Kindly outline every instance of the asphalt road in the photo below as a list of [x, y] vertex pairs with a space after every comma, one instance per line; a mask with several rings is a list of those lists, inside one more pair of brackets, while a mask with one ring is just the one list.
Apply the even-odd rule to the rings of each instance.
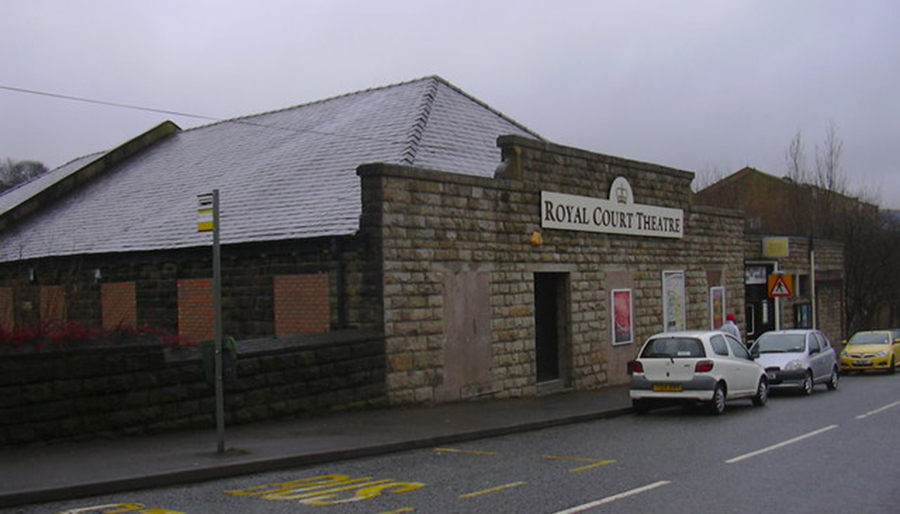
[[116, 514], [130, 512], [149, 514], [254, 513], [524, 513], [573, 514], [577, 512], [618, 513], [758, 513], [762, 512], [819, 513], [844, 512], [900, 513], [900, 374], [844, 377], [839, 390], [832, 392], [819, 385], [811, 397], [775, 393], [766, 407], [753, 407], [747, 399], [730, 403], [724, 415], [715, 418], [700, 410], [673, 408], [512, 436], [474, 441], [450, 448], [437, 448], [191, 485], [4, 510], [0, 513]]

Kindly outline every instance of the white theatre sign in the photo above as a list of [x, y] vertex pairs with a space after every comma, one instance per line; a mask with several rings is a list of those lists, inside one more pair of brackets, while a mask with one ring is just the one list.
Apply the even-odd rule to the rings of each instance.
[[602, 199], [542, 191], [541, 196], [541, 224], [542, 228], [668, 238], [682, 238], [684, 234], [683, 210], [638, 204], [634, 204], [632, 191], [629, 182], [623, 177], [616, 177], [610, 188], [609, 199]]

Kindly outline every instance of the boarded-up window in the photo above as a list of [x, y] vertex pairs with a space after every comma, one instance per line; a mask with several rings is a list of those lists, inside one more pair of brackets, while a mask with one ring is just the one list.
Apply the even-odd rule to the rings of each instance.
[[284, 275], [274, 277], [275, 325], [276, 338], [292, 335], [329, 332], [331, 318], [329, 292], [329, 276], [325, 274], [307, 274], [303, 275]]
[[178, 330], [180, 339], [186, 344], [196, 344], [214, 339], [214, 324], [213, 283], [212, 279], [184, 279], [178, 281]]
[[101, 285], [102, 324], [105, 329], [114, 329], [121, 326], [128, 326], [132, 327], [137, 326], [135, 282], [119, 282], [117, 283], [105, 283]]
[[5, 287], [0, 289], [0, 329], [7, 331], [11, 331], [15, 328], [14, 309], [14, 299], [13, 288]]
[[40, 319], [42, 323], [65, 323], [67, 314], [66, 309], [65, 294], [63, 286], [41, 286], [39, 294], [40, 308]]

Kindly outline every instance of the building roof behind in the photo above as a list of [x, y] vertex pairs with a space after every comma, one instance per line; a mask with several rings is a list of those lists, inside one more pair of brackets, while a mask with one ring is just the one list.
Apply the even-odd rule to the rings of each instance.
[[[100, 175], [0, 232], [0, 261], [68, 255], [159, 250], [210, 245], [210, 235], [197, 233], [197, 195], [220, 189], [222, 244], [229, 244], [350, 235], [358, 230], [361, 211], [360, 182], [355, 169], [362, 164], [376, 162], [416, 166], [479, 176], [492, 176], [501, 158], [496, 142], [499, 135], [514, 134], [536, 139], [541, 137], [438, 77], [429, 77], [405, 83], [358, 92], [273, 112], [226, 121], [176, 133], [115, 164]], [[46, 177], [0, 195], [0, 217], [53, 181], [71, 175], [103, 154], [82, 158], [48, 173]]]

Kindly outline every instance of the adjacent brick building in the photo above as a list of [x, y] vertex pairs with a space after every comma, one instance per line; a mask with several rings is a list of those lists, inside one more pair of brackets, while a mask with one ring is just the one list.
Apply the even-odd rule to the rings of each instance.
[[[844, 247], [841, 242], [830, 238], [836, 232], [831, 224], [836, 218], [831, 212], [843, 209], [870, 209], [875, 212], [878, 207], [809, 185], [796, 183], [789, 179], [776, 177], [747, 167], [696, 193], [695, 203], [740, 210], [744, 215], [745, 304], [744, 325], [748, 338], [754, 338], [767, 330], [778, 328], [819, 328], [836, 344], [846, 338], [845, 309], [845, 282]], [[794, 289], [792, 297], [779, 299], [769, 297], [767, 277], [775, 272], [789, 276]]]

